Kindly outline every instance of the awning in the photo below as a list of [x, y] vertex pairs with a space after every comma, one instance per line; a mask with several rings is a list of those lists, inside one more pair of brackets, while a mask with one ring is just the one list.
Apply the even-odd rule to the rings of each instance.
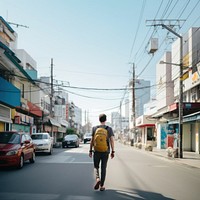
[[178, 124], [179, 122], [179, 120], [177, 119], [172, 120], [168, 121], [168, 124]]
[[9, 123], [13, 123], [11, 119], [9, 118], [4, 117], [0, 116], [0, 121], [3, 122]]
[[39, 117], [42, 117], [42, 111], [39, 106], [36, 105], [29, 101], [27, 101], [27, 105], [29, 108], [29, 113], [30, 113]]
[[200, 118], [200, 111], [193, 113], [189, 115], [183, 117], [183, 122], [187, 122], [199, 120]]
[[58, 127], [58, 132], [65, 133], [66, 133], [66, 129], [67, 131], [66, 127]]
[[167, 106], [163, 108], [158, 111], [151, 116], [152, 118], [156, 118], [164, 116], [162, 115], [168, 112], [168, 107]]
[[139, 128], [148, 127], [155, 127], [155, 124], [141, 124], [143, 125], [135, 126]]
[[58, 123], [55, 119], [51, 118], [49, 119], [51, 124], [58, 127], [61, 127], [60, 123]]
[[[200, 120], [200, 111], [198, 111], [198, 112], [190, 114], [190, 115], [183, 116], [183, 123], [193, 121]], [[179, 123], [179, 119], [177, 118], [172, 120], [171, 120], [167, 123], [170, 124], [178, 124]]]
[[62, 120], [61, 123], [62, 126], [69, 127], [69, 125], [68, 121], [64, 120]]

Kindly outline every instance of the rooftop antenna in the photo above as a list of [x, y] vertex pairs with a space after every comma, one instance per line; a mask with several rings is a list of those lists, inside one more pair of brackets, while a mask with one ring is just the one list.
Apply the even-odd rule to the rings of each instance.
[[7, 23], [11, 25], [15, 25], [17, 28], [19, 27], [30, 28], [28, 26], [19, 24], [18, 23], [8, 22]]
[[16, 23], [10, 22], [8, 20], [8, 9], [7, 11], [6, 15], [7, 13], [6, 20], [6, 21], [8, 24], [16, 26], [18, 28], [19, 27], [30, 28], [28, 26]]

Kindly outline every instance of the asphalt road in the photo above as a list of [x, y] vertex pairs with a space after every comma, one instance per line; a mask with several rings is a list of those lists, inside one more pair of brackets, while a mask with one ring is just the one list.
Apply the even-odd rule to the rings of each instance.
[[106, 184], [106, 191], [102, 192], [93, 190], [94, 181], [93, 166], [92, 159], [88, 157], [89, 144], [81, 144], [79, 148], [58, 149], [54, 149], [53, 155], [38, 154], [36, 157], [36, 163], [32, 164], [28, 162], [25, 164], [23, 169], [19, 170], [11, 168], [9, 169], [0, 169], [0, 200], [101, 200], [118, 200], [122, 199], [149, 200], [168, 200], [172, 199], [189, 200], [200, 200], [200, 170], [196, 168], [192, 168], [188, 166], [178, 164], [170, 160], [152, 155], [139, 150], [116, 143], [116, 155], [114, 159], [109, 159], [108, 166]]

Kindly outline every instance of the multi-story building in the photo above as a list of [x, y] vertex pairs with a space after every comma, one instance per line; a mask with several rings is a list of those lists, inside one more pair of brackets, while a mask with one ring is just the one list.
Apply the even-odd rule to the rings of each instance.
[[[148, 81], [141, 79], [136, 79], [135, 82], [135, 90], [134, 88], [135, 94], [135, 109], [134, 107], [135, 113], [135, 119], [138, 117], [143, 115], [144, 114], [144, 110], [143, 106], [150, 101], [150, 89], [151, 91], [150, 85], [150, 81]], [[133, 118], [132, 103], [129, 103], [129, 129], [132, 130], [134, 125], [133, 120], [134, 120]], [[133, 90], [131, 89], [129, 95], [129, 102], [133, 102], [133, 96], [132, 94]], [[132, 87], [132, 81], [131, 79], [129, 86], [130, 84], [130, 88], [133, 88]]]
[[[25, 50], [21, 49], [17, 49], [17, 35], [13, 29], [9, 25], [1, 16], [0, 18], [0, 86], [0, 130], [14, 130], [27, 132], [31, 134], [32, 132], [47, 131], [51, 133], [57, 132], [58, 128], [61, 125], [53, 119], [49, 118], [50, 111], [53, 109], [49, 106], [50, 96], [49, 90], [46, 90], [48, 83], [47, 83], [37, 79], [37, 63]], [[50, 124], [46, 126], [46, 122]], [[44, 119], [47, 118], [47, 121]]]
[[129, 99], [125, 99], [125, 118], [129, 119], [129, 105], [130, 107]]
[[[152, 116], [157, 119], [157, 140], [158, 148], [177, 147], [179, 144], [179, 114], [178, 110], [179, 102], [179, 96], [180, 78], [182, 78], [183, 82], [183, 140], [182, 142], [183, 150], [194, 151], [200, 153], [200, 124], [198, 119], [200, 119], [200, 115], [199, 111], [200, 107], [200, 94], [199, 90], [200, 86], [200, 68], [199, 70], [200, 62], [200, 57], [198, 52], [200, 52], [200, 32], [199, 28], [191, 28], [187, 33], [183, 35], [183, 39], [184, 43], [180, 44], [180, 39], [176, 40], [172, 45], [172, 49], [171, 58], [166, 59], [166, 61], [172, 64], [165, 64], [164, 68], [159, 64], [157, 65], [157, 69], [161, 68], [166, 69], [164, 75], [161, 70], [158, 70], [157, 77], [157, 85], [160, 82], [160, 88], [157, 88], [157, 99], [159, 100], [156, 105], [164, 105], [157, 107], [160, 109]], [[179, 65], [180, 61], [180, 45], [182, 45], [183, 49], [183, 68], [184, 76], [179, 77], [180, 67]], [[161, 82], [159, 77], [163, 77], [167, 80]], [[162, 88], [162, 93], [158, 90]], [[167, 89], [168, 84], [171, 86]], [[168, 80], [166, 78], [169, 74]], [[173, 94], [170, 92], [173, 91]]]
[[68, 109], [67, 114], [68, 112], [68, 120], [70, 128], [74, 128], [77, 132], [77, 133], [81, 133], [82, 131], [82, 109], [76, 106], [73, 102], [69, 102], [67, 106]]
[[111, 125], [114, 131], [117, 133], [126, 134], [124, 133], [128, 132], [129, 126], [129, 122], [128, 117], [123, 117], [122, 114], [121, 114], [117, 112], [112, 112], [111, 115]]
[[112, 112], [111, 115], [111, 123], [113, 130], [117, 131], [121, 131], [121, 118], [120, 113], [116, 112]]
[[82, 109], [76, 106], [74, 108], [74, 115], [75, 113], [74, 122], [75, 122], [74, 125], [77, 131], [77, 133], [82, 133]]
[[17, 40], [17, 35], [13, 29], [9, 25], [1, 16], [0, 19], [0, 71], [1, 69], [0, 78], [0, 88], [1, 92], [0, 99], [0, 117], [1, 115], [0, 124], [0, 130], [15, 130], [27, 132], [31, 133], [34, 129], [34, 121], [39, 120], [42, 116], [42, 112], [38, 106], [32, 104], [30, 100], [32, 95], [32, 89], [35, 88], [36, 83], [23, 67], [22, 61], [18, 58], [16, 54]]

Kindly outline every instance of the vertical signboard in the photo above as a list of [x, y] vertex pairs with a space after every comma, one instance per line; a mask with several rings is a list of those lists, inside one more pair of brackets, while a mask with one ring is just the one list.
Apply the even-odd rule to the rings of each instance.
[[161, 149], [166, 149], [167, 145], [167, 135], [168, 129], [167, 128], [167, 124], [160, 124], [160, 129], [161, 127], [160, 131], [161, 129]]

